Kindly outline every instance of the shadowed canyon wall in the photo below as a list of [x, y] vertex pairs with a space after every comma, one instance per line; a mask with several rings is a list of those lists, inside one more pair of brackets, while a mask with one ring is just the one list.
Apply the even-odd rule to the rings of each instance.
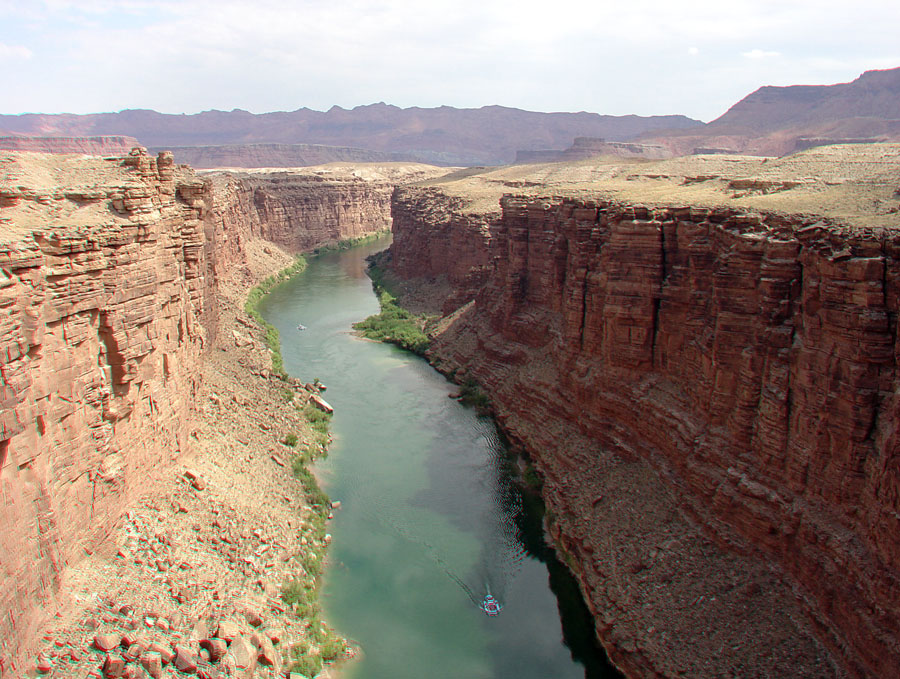
[[4, 526], [0, 536], [0, 674], [21, 668], [17, 661], [33, 650], [34, 633], [52, 612], [67, 564], [104, 547], [104, 539], [129, 505], [154, 489], [155, 480], [190, 448], [197, 417], [200, 364], [217, 328], [216, 289], [222, 274], [240, 269], [247, 261], [249, 240], [260, 237], [297, 252], [389, 227], [390, 183], [357, 179], [292, 179], [286, 174], [240, 180], [226, 175], [204, 180], [183, 166], [175, 166], [170, 152], [153, 159], [139, 148], [123, 160], [22, 153], [0, 157], [0, 370], [0, 498]]
[[462, 200], [443, 197], [437, 190], [398, 187], [392, 209], [393, 225], [392, 269], [401, 278], [429, 278], [446, 277], [452, 292], [443, 303], [443, 313], [449, 313], [471, 299], [484, 284], [489, 271], [490, 251], [491, 217], [461, 214], [459, 210]]
[[[842, 659], [836, 676], [891, 676], [900, 662], [900, 591], [897, 580], [900, 557], [897, 304], [900, 281], [900, 238], [882, 231], [852, 230], [809, 218], [743, 214], [734, 210], [679, 207], [651, 209], [609, 202], [506, 197], [489, 236], [450, 232], [458, 216], [436, 226], [427, 216], [453, 212], [450, 198], [426, 208], [423, 195], [397, 194], [393, 261], [398, 275], [467, 277], [452, 260], [442, 269], [432, 252], [466, 252], [487, 282], [434, 340], [430, 357], [444, 372], [474, 378], [491, 394], [500, 422], [541, 471], [553, 532], [569, 554], [597, 619], [598, 632], [616, 662], [635, 676], [673, 676], [684, 669], [671, 664], [681, 650], [654, 640], [654, 619], [636, 593], [655, 588], [677, 598], [677, 573], [696, 568], [683, 554], [672, 572], [653, 580], [666, 545], [649, 522], [628, 536], [620, 524], [658, 504], [634, 504], [641, 493], [670, 499], [728, 553], [757, 555], [786, 572], [821, 641]], [[678, 625], [695, 607], [712, 606], [703, 624], [710, 628], [746, 624], [747, 599], [717, 608], [708, 600], [733, 598], [737, 585], [725, 583], [713, 595], [700, 593], [662, 624]], [[694, 666], [690, 676], [721, 676], [719, 670]], [[770, 672], [801, 667], [802, 660], [789, 658]], [[717, 580], [711, 560], [697, 579]], [[617, 515], [611, 505], [634, 503]], [[478, 268], [492, 257], [489, 275]], [[450, 243], [470, 239], [469, 247]]]

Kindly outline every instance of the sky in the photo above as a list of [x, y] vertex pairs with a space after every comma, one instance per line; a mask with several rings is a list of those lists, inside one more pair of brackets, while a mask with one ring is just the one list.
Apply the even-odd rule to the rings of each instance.
[[682, 114], [709, 122], [739, 100], [762, 85], [825, 84], [848, 82], [867, 70], [900, 67], [900, 0], [513, 0], [296, 0], [292, 2], [219, 0], [0, 0], [0, 113], [88, 113], [144, 108], [172, 114], [241, 108], [255, 113], [356, 106], [380, 102], [401, 106], [474, 108], [496, 104], [536, 111], [585, 111], [614, 115]]

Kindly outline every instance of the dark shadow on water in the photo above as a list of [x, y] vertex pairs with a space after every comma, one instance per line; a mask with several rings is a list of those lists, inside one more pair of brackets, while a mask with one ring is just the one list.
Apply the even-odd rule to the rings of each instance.
[[611, 663], [596, 637], [593, 617], [586, 605], [577, 582], [572, 574], [545, 540], [544, 521], [545, 509], [538, 490], [524, 487], [521, 480], [515, 472], [515, 456], [501, 433], [503, 455], [497, 457], [500, 483], [508, 488], [506, 494], [514, 506], [518, 508], [514, 515], [517, 528], [517, 535], [525, 552], [545, 565], [548, 572], [550, 589], [556, 597], [562, 629], [563, 641], [568, 648], [573, 660], [584, 667], [586, 679], [623, 679], [624, 675]]

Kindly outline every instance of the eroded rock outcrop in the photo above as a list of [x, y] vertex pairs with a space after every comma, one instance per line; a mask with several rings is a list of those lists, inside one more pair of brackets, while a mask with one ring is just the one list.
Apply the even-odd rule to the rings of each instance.
[[199, 358], [215, 322], [211, 293], [212, 240], [208, 236], [209, 185], [173, 165], [171, 153], [154, 160], [138, 149], [130, 156], [116, 161], [25, 154], [2, 158], [3, 183], [0, 187], [0, 342], [0, 489], [0, 505], [4, 519], [0, 539], [4, 576], [0, 582], [0, 631], [4, 654], [15, 656], [28, 642], [41, 617], [40, 606], [51, 605], [67, 562], [95, 549], [127, 504], [153, 483], [154, 475], [189, 447]]
[[[125, 159], [27, 153], [0, 153], [0, 504], [5, 522], [0, 535], [0, 675], [33, 669], [38, 632], [64, 651], [43, 649], [36, 665], [53, 672], [81, 672], [93, 662], [83, 657], [84, 639], [100, 596], [128, 597], [130, 611], [140, 604], [151, 617], [228, 615], [242, 596], [262, 587], [269, 611], [286, 613], [276, 594], [288, 570], [289, 552], [315, 546], [308, 534], [279, 538], [279, 564], [237, 558], [241, 549], [258, 549], [260, 526], [279, 514], [289, 528], [299, 510], [291, 494], [297, 487], [272, 428], [299, 427], [296, 408], [283, 402], [284, 388], [270, 373], [270, 354], [259, 339], [263, 330], [237, 309], [248, 288], [291, 261], [280, 245], [294, 254], [389, 226], [388, 200], [395, 182], [443, 172], [421, 166], [318, 168], [305, 172], [200, 178], [165, 151], [154, 159], [138, 148]], [[228, 477], [213, 489], [194, 477], [185, 498], [183, 483], [172, 484], [173, 467], [186, 452], [213, 477]], [[243, 533], [220, 538], [223, 511], [250, 498], [253, 506], [242, 511]], [[102, 610], [102, 625], [136, 625], [130, 613], [119, 619]], [[131, 527], [136, 519], [147, 520], [147, 534], [139, 537]], [[191, 538], [181, 554], [173, 551], [180, 532]], [[46, 617], [64, 608], [67, 614], [48, 626]], [[135, 578], [123, 588], [110, 584], [118, 578]], [[86, 621], [78, 622], [78, 605], [88, 608]], [[249, 471], [249, 459], [266, 468]], [[265, 661], [280, 663], [268, 650]], [[212, 546], [205, 559], [197, 551]], [[91, 564], [103, 572], [91, 577]]]
[[[602, 639], [616, 662], [634, 676], [720, 676], [740, 669], [748, 676], [889, 676], [900, 661], [898, 442], [897, 304], [900, 240], [891, 230], [841, 227], [825, 220], [726, 208], [644, 207], [611, 200], [507, 198], [489, 239], [494, 265], [476, 299], [456, 312], [433, 343], [432, 358], [446, 373], [476, 379], [492, 396], [500, 422], [541, 471], [554, 534], [573, 559]], [[433, 234], [435, 226], [397, 220], [394, 228], [412, 227], [394, 240], [412, 250], [417, 234]], [[425, 208], [401, 197], [394, 214]], [[414, 258], [400, 257], [402, 273], [415, 273]], [[787, 572], [787, 587], [771, 575]]]

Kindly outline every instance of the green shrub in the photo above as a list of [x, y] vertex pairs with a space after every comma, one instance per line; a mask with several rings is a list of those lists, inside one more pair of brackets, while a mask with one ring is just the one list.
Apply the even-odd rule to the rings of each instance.
[[342, 655], [346, 650], [346, 646], [343, 639], [340, 638], [333, 635], [329, 635], [330, 637], [323, 642], [321, 646], [321, 651], [322, 657], [326, 662], [335, 660]]
[[473, 380], [469, 379], [462, 384], [460, 390], [460, 396], [459, 400], [465, 405], [473, 406], [480, 412], [486, 412], [490, 410], [490, 400], [486, 393], [483, 392], [477, 383]]
[[299, 440], [295, 433], [290, 433], [286, 435], [284, 441], [285, 445], [292, 447], [296, 447]]
[[307, 402], [302, 408], [302, 413], [308, 424], [315, 434], [316, 437], [314, 443], [320, 447], [320, 457], [328, 453], [326, 447], [330, 440], [330, 428], [331, 414], [325, 412], [321, 410], [312, 403]]
[[264, 340], [272, 355], [272, 370], [283, 379], [287, 379], [287, 374], [284, 368], [281, 351], [279, 331], [266, 321], [258, 311], [258, 305], [262, 298], [267, 294], [277, 285], [285, 281], [304, 270], [306, 266], [306, 260], [302, 255], [298, 255], [293, 263], [281, 271], [267, 278], [248, 293], [244, 308], [246, 313], [265, 330]]
[[363, 336], [370, 339], [391, 343], [422, 356], [431, 342], [422, 328], [427, 320], [423, 317], [416, 317], [395, 303], [395, 299], [388, 291], [381, 289], [379, 293], [380, 313], [369, 317], [362, 321], [356, 323], [352, 326]]
[[323, 663], [320, 657], [316, 655], [296, 654], [290, 668], [290, 672], [298, 672], [306, 677], [313, 678], [321, 671]]

